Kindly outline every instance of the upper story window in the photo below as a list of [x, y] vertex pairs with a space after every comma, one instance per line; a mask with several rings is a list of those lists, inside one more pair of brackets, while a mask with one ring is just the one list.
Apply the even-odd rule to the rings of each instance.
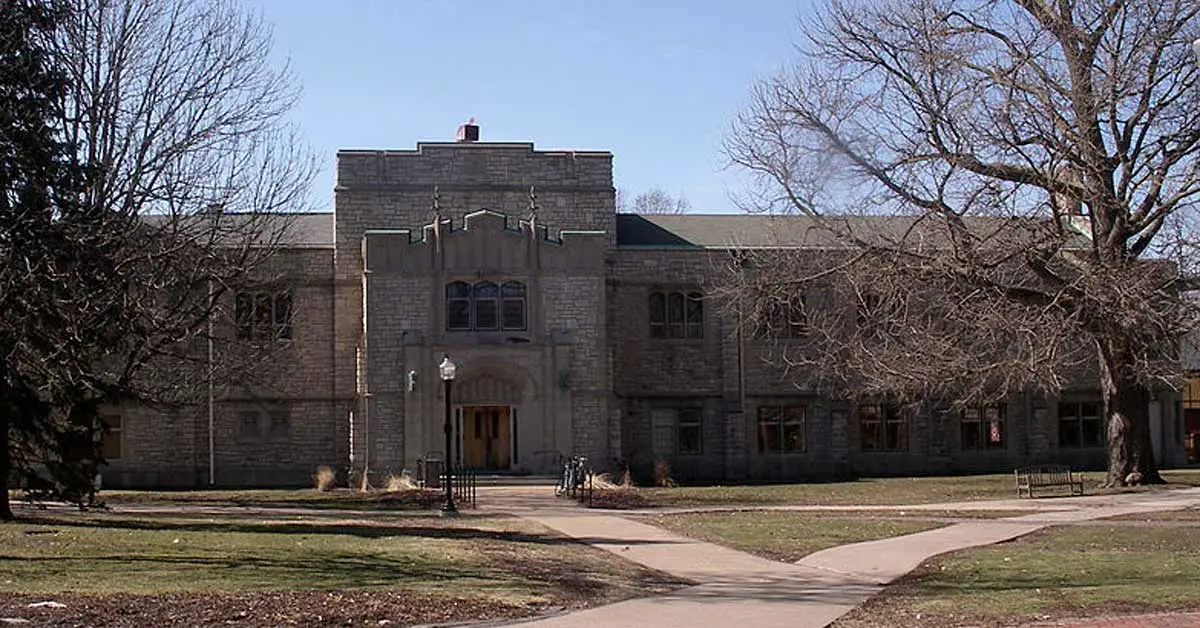
[[757, 335], [764, 338], [791, 339], [797, 339], [807, 336], [809, 329], [806, 301], [804, 295], [797, 294], [788, 299], [779, 298], [772, 299], [764, 306], [758, 326]]
[[894, 297], [886, 297], [876, 294], [861, 294], [858, 299], [856, 321], [858, 327], [864, 335], [880, 338], [887, 336], [896, 336], [902, 328], [901, 319], [903, 313], [902, 304]]
[[291, 294], [285, 290], [277, 292], [241, 292], [235, 296], [235, 322], [238, 339], [257, 340], [290, 339], [292, 335], [293, 304]]
[[652, 292], [649, 297], [649, 314], [650, 336], [654, 338], [683, 338], [696, 339], [703, 338], [703, 296], [698, 292]]
[[526, 287], [522, 282], [510, 281], [500, 284], [490, 281], [480, 281], [473, 284], [465, 282], [452, 282], [446, 286], [446, 328], [450, 331], [522, 331], [527, 328]]

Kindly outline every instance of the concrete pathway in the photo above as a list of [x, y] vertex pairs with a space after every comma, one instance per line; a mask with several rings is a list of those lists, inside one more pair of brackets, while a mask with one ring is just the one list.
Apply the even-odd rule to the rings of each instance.
[[[1032, 514], [1002, 519], [971, 521], [906, 536], [836, 547], [809, 555], [795, 564], [772, 561], [720, 546], [690, 539], [619, 516], [575, 508], [554, 499], [550, 490], [524, 489], [480, 495], [480, 502], [497, 511], [512, 512], [594, 546], [695, 583], [670, 594], [632, 600], [594, 609], [521, 623], [525, 626], [544, 628], [598, 628], [642, 626], [693, 628], [742, 625], [757, 628], [818, 628], [828, 625], [928, 558], [946, 552], [1006, 541], [1049, 526], [1113, 516], [1200, 506], [1200, 488], [1055, 500], [1056, 509], [1038, 508]], [[962, 504], [930, 504], [920, 509], [959, 510]], [[1009, 509], [988, 501], [989, 509]]]

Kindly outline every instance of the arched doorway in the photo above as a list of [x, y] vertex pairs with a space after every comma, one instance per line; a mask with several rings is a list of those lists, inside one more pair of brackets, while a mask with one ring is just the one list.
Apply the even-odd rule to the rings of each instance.
[[521, 378], [511, 376], [498, 369], [482, 369], [469, 374], [453, 387], [452, 400], [455, 410], [458, 437], [456, 456], [457, 463], [466, 468], [497, 471], [509, 470], [519, 464], [519, 409], [523, 399], [525, 386]]

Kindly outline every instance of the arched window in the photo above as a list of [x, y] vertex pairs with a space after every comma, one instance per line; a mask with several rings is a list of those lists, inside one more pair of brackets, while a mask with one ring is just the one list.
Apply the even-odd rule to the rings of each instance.
[[446, 285], [446, 296], [447, 330], [471, 330], [471, 286], [464, 282], [454, 282]]
[[446, 284], [446, 330], [451, 331], [524, 331], [528, 329], [527, 310], [527, 290], [525, 284], [519, 281], [508, 281], [500, 283], [489, 281], [480, 281], [473, 284], [459, 281]]
[[667, 338], [666, 313], [666, 303], [665, 294], [658, 292], [650, 293], [649, 302], [649, 314], [650, 336], [653, 338]]
[[473, 290], [475, 330], [495, 330], [499, 328], [499, 288], [495, 283], [487, 281], [475, 283]]
[[703, 338], [703, 304], [702, 295], [697, 292], [691, 292], [687, 294], [685, 305], [685, 337], [695, 339]]
[[677, 292], [672, 292], [667, 295], [667, 311], [668, 337], [673, 338], [685, 338], [684, 317], [684, 294]]
[[510, 281], [503, 284], [501, 288], [501, 307], [502, 329], [507, 330], [520, 331], [526, 329], [526, 290], [524, 284], [516, 281]]
[[703, 338], [703, 295], [698, 292], [652, 292], [649, 296], [649, 318], [650, 334], [651, 338], [694, 339]]

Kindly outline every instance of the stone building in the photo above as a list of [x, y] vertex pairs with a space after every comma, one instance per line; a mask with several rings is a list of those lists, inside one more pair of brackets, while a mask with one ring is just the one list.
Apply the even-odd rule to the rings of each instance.
[[[1006, 403], [953, 414], [929, 410], [910, 413], [883, 405], [854, 405], [797, 389], [763, 358], [764, 341], [744, 335], [706, 298], [732, 246], [771, 245], [782, 232], [804, 247], [803, 218], [721, 215], [640, 216], [616, 212], [610, 152], [539, 149], [529, 143], [479, 143], [477, 127], [466, 126], [457, 142], [419, 143], [414, 150], [338, 152], [335, 213], [301, 216], [283, 256], [289, 285], [244, 298], [271, 304], [271, 324], [286, 327], [272, 387], [250, 398], [216, 398], [211, 419], [201, 408], [164, 413], [113, 412], [107, 448], [114, 458], [104, 478], [108, 485], [303, 485], [319, 464], [372, 476], [414, 469], [419, 458], [443, 455], [444, 387], [436, 368], [446, 354], [459, 366], [450, 396], [455, 438], [450, 455], [468, 467], [497, 472], [552, 474], [560, 454], [583, 454], [598, 467], [646, 473], [656, 459], [667, 460], [676, 479], [689, 481], [801, 479], [853, 475], [1006, 471], [1021, 463], [1057, 460], [1079, 467], [1102, 467], [1106, 456], [1098, 392], [1083, 386], [1052, 399], [1014, 392]], [[1156, 451], [1166, 466], [1184, 461], [1181, 411], [1174, 395], [1165, 393], [1150, 406]]]

